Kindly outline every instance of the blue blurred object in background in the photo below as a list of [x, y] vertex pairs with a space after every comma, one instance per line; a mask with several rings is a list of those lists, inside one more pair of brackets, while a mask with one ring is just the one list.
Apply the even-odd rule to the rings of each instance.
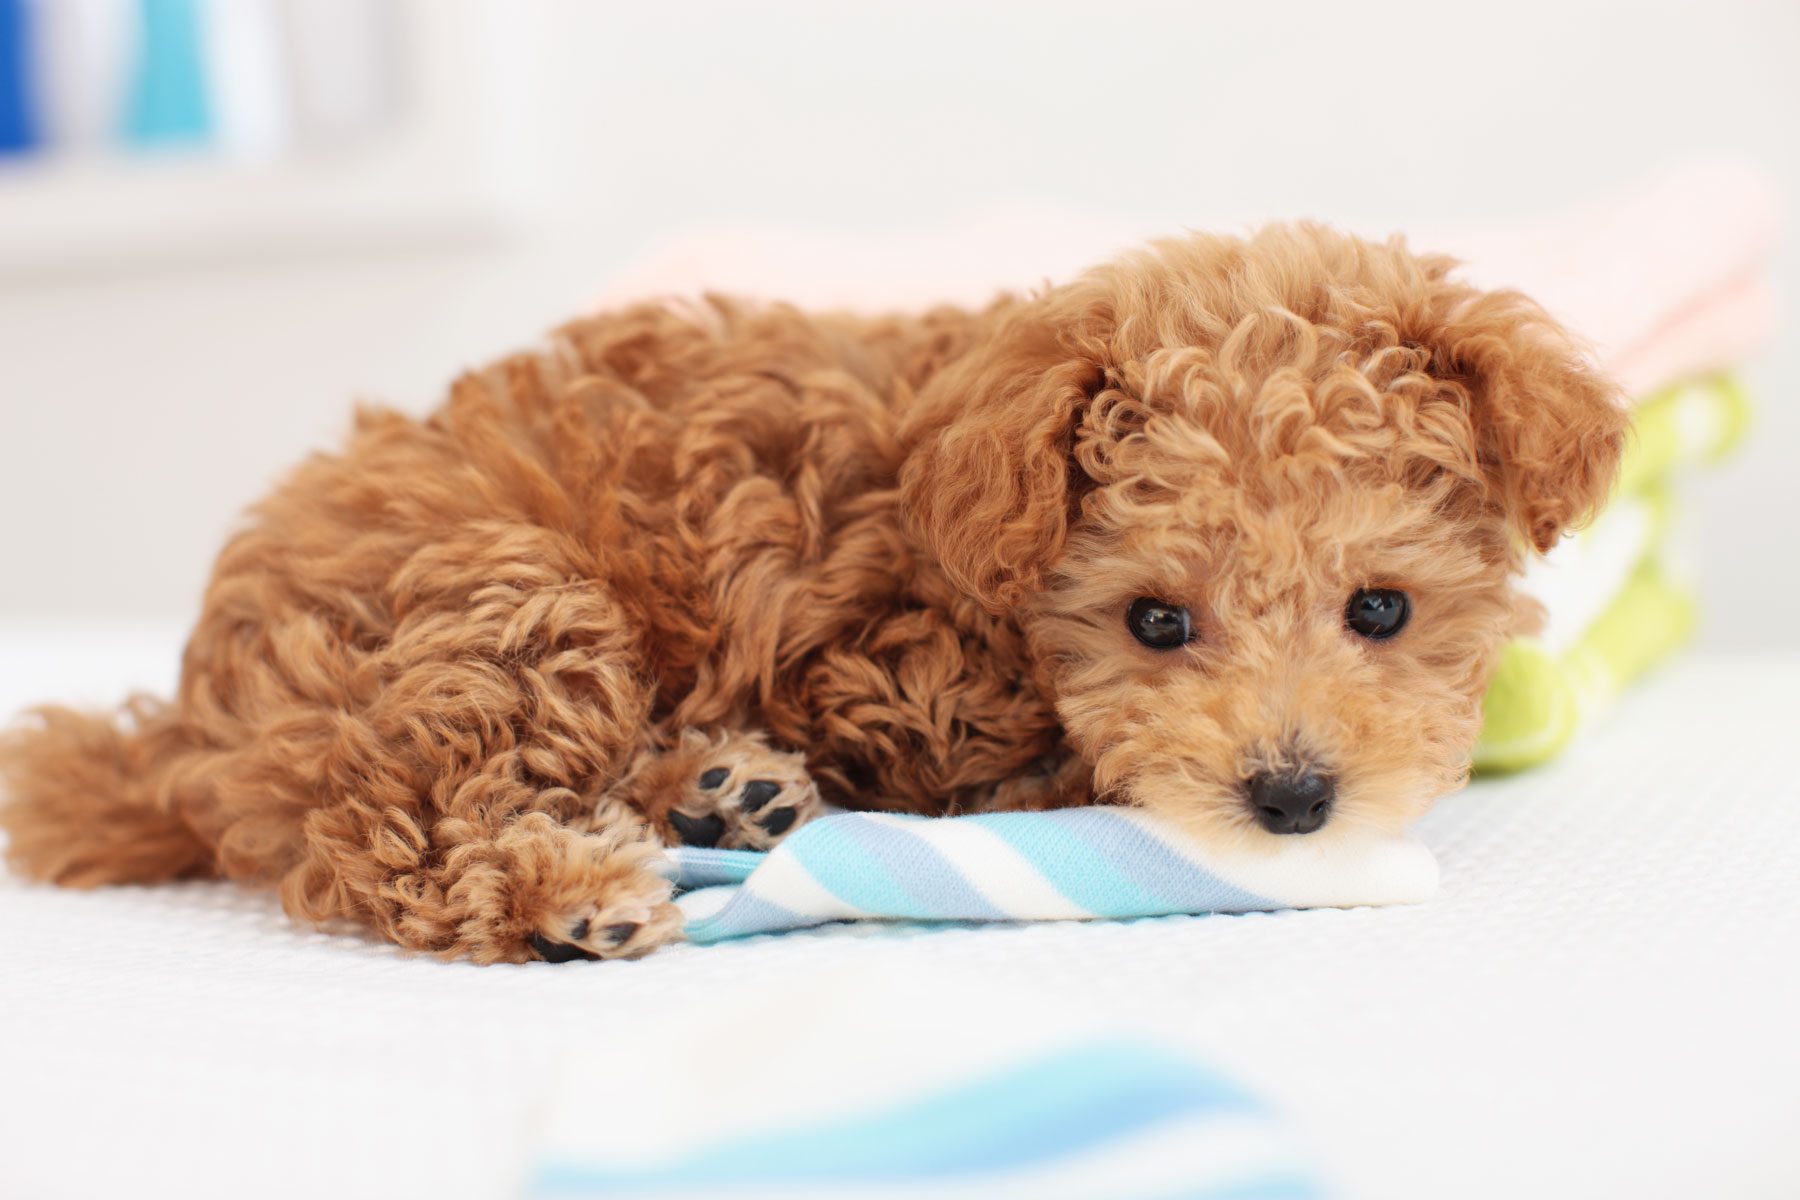
[[133, 65], [124, 126], [127, 139], [136, 144], [199, 143], [206, 139], [210, 125], [199, 20], [193, 0], [141, 0], [142, 37], [138, 61]]
[[30, 15], [23, 0], [0, 0], [0, 155], [23, 154], [33, 149], [41, 139], [33, 90]]
[[317, 149], [333, 152], [392, 132], [405, 106], [409, 28], [396, 0], [0, 0], [0, 155], [22, 157], [194, 147], [221, 161], [277, 163]]

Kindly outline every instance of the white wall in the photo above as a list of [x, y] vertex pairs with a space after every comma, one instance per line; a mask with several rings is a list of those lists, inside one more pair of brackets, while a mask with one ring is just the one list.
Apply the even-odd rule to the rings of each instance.
[[[1786, 0], [1672, 4], [1522, 0], [1504, 5], [789, 3], [624, 6], [573, 0], [512, 0], [527, 60], [513, 64], [535, 118], [505, 128], [528, 218], [510, 238], [462, 247], [0, 279], [0, 617], [178, 621], [190, 613], [219, 537], [281, 467], [335, 436], [356, 396], [424, 408], [454, 371], [523, 341], [578, 306], [647, 245], [691, 225], [768, 221], [868, 232], [934, 224], [1009, 200], [1050, 201], [1168, 225], [1308, 215], [1404, 229], [1533, 212], [1611, 189], [1672, 161], [1724, 151], [1754, 158], [1800, 199], [1800, 7]], [[1784, 320], [1782, 338], [1749, 373], [1764, 405], [1751, 449], [1699, 493], [1710, 643], [1720, 646], [1800, 645], [1783, 600], [1800, 592], [1800, 541], [1785, 524], [1800, 507], [1800, 348]], [[1778, 266], [1784, 295], [1800, 291], [1800, 260], [1789, 243]]]

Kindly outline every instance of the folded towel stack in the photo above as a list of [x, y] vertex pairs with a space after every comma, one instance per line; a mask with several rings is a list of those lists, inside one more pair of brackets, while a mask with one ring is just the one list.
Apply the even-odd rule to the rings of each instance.
[[1736, 444], [1748, 424], [1748, 404], [1738, 385], [1721, 375], [1665, 389], [1635, 407], [1635, 434], [1627, 451], [1617, 495], [1593, 525], [1566, 540], [1528, 568], [1520, 587], [1544, 608], [1544, 624], [1535, 635], [1518, 638], [1505, 648], [1485, 698], [1485, 725], [1474, 755], [1479, 770], [1508, 771], [1535, 765], [1553, 757], [1626, 686], [1682, 645], [1695, 627], [1696, 605], [1679, 502], [1680, 476], [1689, 470], [1716, 462]]
[[1614, 500], [1596, 521], [1529, 566], [1521, 586], [1544, 610], [1542, 629], [1507, 646], [1485, 699], [1486, 723], [1474, 756], [1478, 770], [1517, 770], [1554, 758], [1624, 688], [1680, 646], [1695, 628], [1696, 604], [1680, 495], [1684, 478], [1721, 460], [1741, 440], [1749, 422], [1749, 404], [1739, 384], [1727, 373], [1766, 339], [1774, 310], [1763, 272], [1773, 238], [1774, 206], [1766, 185], [1753, 174], [1723, 167], [1691, 170], [1638, 193], [1624, 203], [1591, 211], [1546, 229], [1458, 240], [1476, 281], [1525, 289], [1593, 345], [1599, 362], [1623, 384], [1632, 400], [1634, 426]]

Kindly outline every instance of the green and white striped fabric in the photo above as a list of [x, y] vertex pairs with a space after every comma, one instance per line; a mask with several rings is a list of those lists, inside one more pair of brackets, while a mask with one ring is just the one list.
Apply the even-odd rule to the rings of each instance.
[[1473, 758], [1478, 771], [1512, 771], [1543, 763], [1557, 755], [1631, 683], [1682, 645], [1696, 626], [1696, 602], [1682, 560], [1678, 497], [1673, 485], [1681, 475], [1717, 462], [1742, 441], [1751, 413], [1742, 389], [1728, 377], [1713, 377], [1672, 388], [1647, 399], [1633, 412], [1634, 432], [1622, 462], [1617, 497], [1592, 526], [1565, 541], [1527, 571], [1520, 588], [1543, 604], [1547, 620], [1540, 634], [1517, 640], [1504, 650], [1484, 700], [1485, 724]]

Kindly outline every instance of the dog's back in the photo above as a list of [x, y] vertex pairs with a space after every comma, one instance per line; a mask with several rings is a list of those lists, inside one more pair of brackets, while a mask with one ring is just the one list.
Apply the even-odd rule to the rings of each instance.
[[[244, 879], [280, 878], [306, 856], [308, 839], [329, 835], [317, 813], [359, 784], [347, 763], [380, 760], [398, 808], [411, 811], [431, 784], [403, 749], [409, 731], [383, 725], [395, 691], [439, 689], [444, 714], [432, 737], [467, 737], [467, 724], [532, 722], [528, 694], [506, 668], [536, 636], [505, 599], [519, 590], [604, 579], [606, 599], [540, 613], [566, 645], [610, 664], [580, 687], [628, 726], [675, 705], [697, 718], [754, 703], [764, 656], [802, 657], [840, 628], [805, 597], [778, 595], [782, 584], [851, 576], [835, 525], [860, 512], [879, 558], [900, 554], [890, 494], [900, 459], [895, 422], [912, 391], [966, 346], [984, 318], [946, 308], [919, 318], [860, 319], [714, 299], [689, 306], [644, 305], [570, 322], [539, 347], [465, 376], [429, 419], [366, 411], [343, 451], [310, 459], [269, 495], [221, 555], [184, 659], [180, 692], [172, 704], [139, 696], [113, 716], [46, 708], [0, 743], [0, 818], [16, 870], [76, 887], [221, 873]], [[615, 773], [629, 747], [586, 729], [569, 735], [569, 780]], [[358, 757], [346, 747], [358, 738], [397, 749]], [[307, 896], [299, 907], [323, 912], [337, 899]], [[777, 631], [770, 623], [804, 612], [806, 620]], [[718, 660], [727, 641], [744, 652]]]

